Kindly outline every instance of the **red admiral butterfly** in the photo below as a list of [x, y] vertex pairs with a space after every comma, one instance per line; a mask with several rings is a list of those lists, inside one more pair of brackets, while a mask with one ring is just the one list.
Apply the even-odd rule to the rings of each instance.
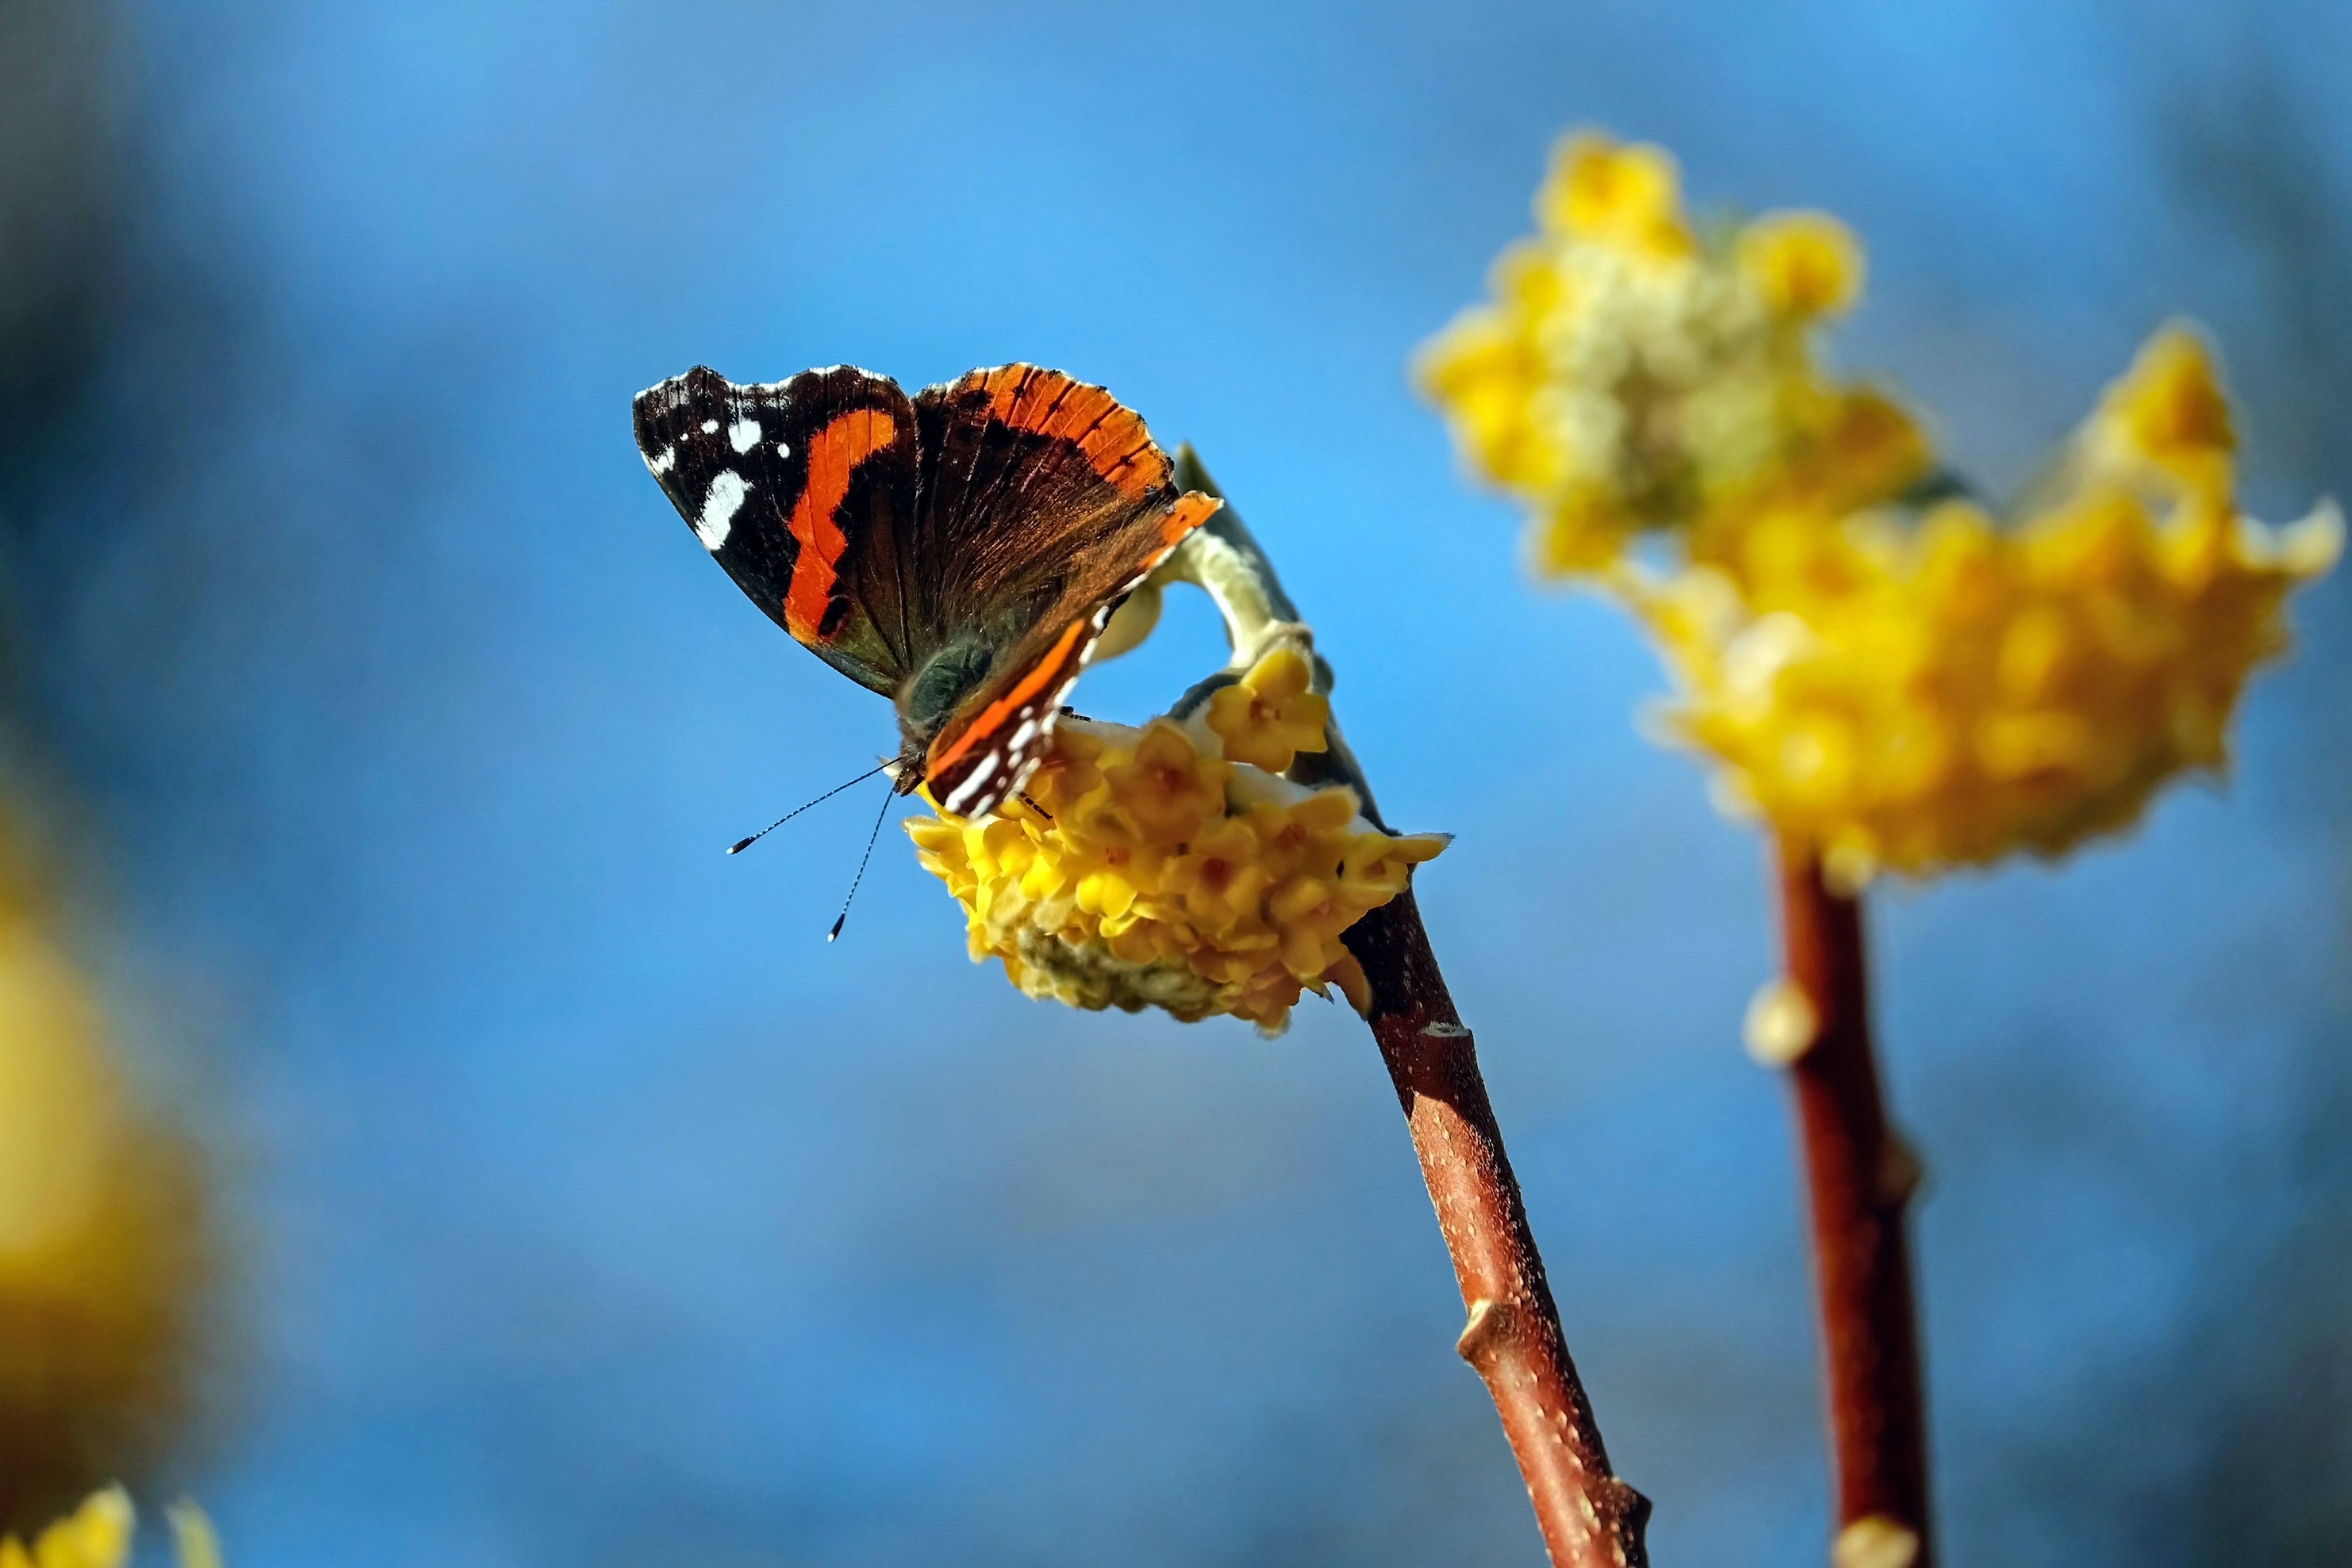
[[908, 398], [895, 381], [848, 366], [807, 371], [781, 383], [739, 387], [702, 366], [642, 393], [635, 402], [635, 437], [646, 465], [702, 543], [760, 608], [831, 666], [895, 701], [902, 731], [896, 785], [902, 795], [928, 781], [938, 804], [958, 816], [982, 816], [1018, 791], [1041, 757], [1064, 700], [1116, 607], [1221, 501], [1173, 487], [1171, 465], [1139, 417], [1101, 389], [1051, 370], [1014, 364], [976, 371]]

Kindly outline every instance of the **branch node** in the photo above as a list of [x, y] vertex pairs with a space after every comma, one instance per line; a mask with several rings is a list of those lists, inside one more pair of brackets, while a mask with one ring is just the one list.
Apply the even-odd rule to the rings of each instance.
[[1460, 1024], [1438, 1019], [1427, 1025], [1420, 1031], [1423, 1036], [1442, 1039], [1457, 1039], [1471, 1037], [1472, 1030]]
[[1924, 1168], [1917, 1155], [1902, 1137], [1890, 1131], [1884, 1142], [1876, 1179], [1876, 1194], [1880, 1203], [1890, 1207], [1898, 1207], [1907, 1203], [1916, 1193], [1924, 1174]]
[[1919, 1535], [1889, 1515], [1873, 1513], [1846, 1525], [1837, 1535], [1831, 1552], [1832, 1568], [1911, 1568], [1919, 1559], [1921, 1542]]
[[1457, 1340], [1456, 1350], [1461, 1358], [1474, 1365], [1512, 1328], [1513, 1314], [1507, 1304], [1490, 1298], [1480, 1298], [1472, 1304], [1465, 1325]]
[[1789, 1067], [1811, 1050], [1822, 1036], [1819, 1014], [1801, 988], [1784, 975], [1767, 983], [1757, 991], [1747, 1010], [1743, 1024], [1743, 1040], [1750, 1058], [1768, 1067]]

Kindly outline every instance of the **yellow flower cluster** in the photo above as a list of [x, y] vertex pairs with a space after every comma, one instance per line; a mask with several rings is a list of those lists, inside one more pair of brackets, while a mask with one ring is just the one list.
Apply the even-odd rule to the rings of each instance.
[[2267, 529], [2233, 510], [2231, 422], [2208, 355], [2196, 336], [2175, 327], [2154, 339], [2079, 433], [2047, 500], [2005, 529], [1975, 505], [1946, 503], [1911, 527], [1883, 510], [1829, 517], [1800, 507], [1769, 512], [1711, 542], [1705, 559], [1662, 583], [1626, 570], [1617, 583], [1661, 640], [1683, 694], [1664, 716], [1671, 733], [1718, 761], [1717, 798], [1817, 848], [1839, 881], [1856, 886], [1882, 867], [1915, 875], [1990, 861], [2016, 847], [2051, 856], [2136, 819], [2158, 784], [2183, 770], [2222, 766], [2227, 720], [2251, 668], [2287, 645], [2281, 603], [2290, 586], [2327, 568], [2340, 549], [2341, 527], [2330, 507], [2287, 529]]
[[1002, 958], [1009, 980], [1026, 994], [1087, 1008], [1160, 1006], [1185, 1021], [1227, 1013], [1278, 1033], [1302, 991], [1339, 986], [1360, 1008], [1366, 1005], [1361, 972], [1339, 939], [1357, 920], [1405, 889], [1411, 866], [1438, 854], [1443, 836], [1387, 836], [1364, 820], [1350, 789], [1309, 790], [1279, 777], [1299, 751], [1323, 751], [1328, 705], [1310, 689], [1307, 659], [1287, 647], [1269, 656], [1181, 724], [1162, 718], [1139, 730], [1066, 717], [1025, 792], [984, 819], [915, 818], [907, 823], [922, 864], [943, 880], [966, 910], [971, 956]]
[[1914, 421], [1882, 393], [1830, 377], [1815, 361], [1817, 329], [1859, 298], [1864, 264], [1857, 243], [1840, 223], [1813, 212], [1766, 215], [1708, 244], [1700, 241], [1680, 205], [1675, 165], [1664, 152], [1580, 133], [1563, 142], [1534, 205], [1539, 233], [1509, 247], [1494, 270], [1491, 302], [1465, 311], [1423, 351], [1416, 378], [1448, 416], [1460, 447], [1479, 474], [1529, 503], [1538, 569], [1565, 575], [1603, 572], [1643, 531], [1720, 529], [1761, 510], [1799, 501], [1842, 511], [1891, 499], [1927, 471], [1929, 447]]
[[[128, 1562], [135, 1531], [135, 1512], [130, 1499], [120, 1487], [110, 1487], [89, 1497], [74, 1513], [46, 1527], [28, 1548], [14, 1535], [0, 1536], [0, 1568], [121, 1568]], [[168, 1510], [179, 1568], [221, 1568], [222, 1561], [217, 1542], [208, 1519], [192, 1504], [183, 1503]]]
[[[2227, 721], [2250, 669], [2285, 647], [2284, 594], [2334, 561], [2341, 530], [2330, 507], [2288, 530], [2268, 530], [2235, 511], [2232, 423], [2205, 345], [2183, 328], [2166, 329], [2108, 393], [2032, 503], [2000, 522], [1972, 504], [1906, 505], [1933, 458], [1920, 426], [1884, 394], [1824, 374], [1816, 352], [1819, 329], [1859, 298], [1864, 258], [1849, 231], [1822, 214], [1770, 214], [1703, 243], [1681, 209], [1673, 162], [1662, 151], [1580, 135], [1564, 142], [1535, 204], [1539, 230], [1498, 262], [1491, 302], [1465, 312], [1425, 349], [1418, 372], [1475, 469], [1530, 504], [1544, 570], [1580, 574], [1628, 602], [1658, 637], [1682, 691], [1664, 729], [1717, 763], [1717, 799], [1815, 848], [1848, 886], [1885, 868], [1921, 876], [2023, 848], [2048, 855], [2135, 819], [2158, 784], [2182, 770], [2221, 765]], [[1666, 547], [1638, 558], [1629, 547], [1646, 531]]]

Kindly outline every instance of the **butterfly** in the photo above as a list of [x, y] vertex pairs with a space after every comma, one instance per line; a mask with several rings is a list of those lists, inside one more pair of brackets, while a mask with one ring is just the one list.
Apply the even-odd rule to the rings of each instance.
[[1042, 759], [1066, 699], [1116, 608], [1222, 501], [1174, 488], [1171, 464], [1139, 416], [1100, 388], [1051, 370], [1018, 363], [975, 371], [908, 397], [894, 380], [847, 365], [811, 370], [774, 384], [738, 385], [700, 366], [641, 393], [634, 402], [635, 437], [646, 464], [698, 540], [757, 605], [832, 667], [895, 701], [901, 736], [895, 783], [902, 795], [928, 783], [936, 804], [956, 816], [981, 816], [1017, 792]]

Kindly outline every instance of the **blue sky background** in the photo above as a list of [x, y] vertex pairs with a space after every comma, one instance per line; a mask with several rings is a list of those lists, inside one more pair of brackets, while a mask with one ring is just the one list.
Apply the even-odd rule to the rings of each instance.
[[[1389, 1086], [1361, 1026], [1308, 1002], [1286, 1037], [1035, 1005], [963, 958], [957, 911], [888, 835], [841, 943], [823, 942], [878, 797], [858, 790], [732, 861], [718, 850], [893, 744], [887, 708], [792, 646], [712, 568], [642, 469], [627, 432], [630, 395], [697, 362], [746, 382], [847, 360], [918, 384], [1018, 357], [1097, 380], [1203, 456], [1272, 553], [1339, 672], [1339, 708], [1392, 821], [1460, 836], [1419, 887], [1482, 1058], [1617, 1467], [1654, 1499], [1659, 1563], [1817, 1563], [1826, 1507], [1802, 1252], [1781, 1086], [1738, 1050], [1739, 1012], [1773, 964], [1757, 837], [1709, 812], [1697, 770], [1633, 732], [1662, 677], [1620, 616], [1524, 577], [1511, 509], [1466, 487], [1403, 365], [1518, 232], [1551, 139], [1580, 124], [1669, 144], [1701, 206], [1825, 205], [1865, 237], [1872, 289], [1840, 353], [1903, 384], [1982, 481], [2013, 482], [2173, 311], [2219, 332], [2252, 430], [2251, 496], [2273, 519], [2352, 483], [2339, 437], [2352, 366], [2343, 15], [2315, 5], [1073, 6], [147, 3], [126, 6], [88, 89], [108, 132], [97, 323], [5, 507], [24, 725], [68, 815], [114, 995], [156, 1083], [215, 1144], [231, 1257], [213, 1431], [158, 1480], [204, 1500], [237, 1563], [1536, 1563], [1541, 1549], [1484, 1392], [1451, 1352], [1460, 1309]], [[1874, 900], [1890, 1092], [1932, 1173], [1919, 1226], [1943, 1531], [1955, 1563], [2332, 1563], [2352, 1543], [2352, 1163], [2346, 1159], [2347, 589], [2331, 581], [2301, 604], [2306, 657], [2253, 688], [2230, 789], [2177, 788], [2128, 843]], [[1139, 719], [1223, 657], [1199, 603], [1079, 689], [1087, 710]]]

